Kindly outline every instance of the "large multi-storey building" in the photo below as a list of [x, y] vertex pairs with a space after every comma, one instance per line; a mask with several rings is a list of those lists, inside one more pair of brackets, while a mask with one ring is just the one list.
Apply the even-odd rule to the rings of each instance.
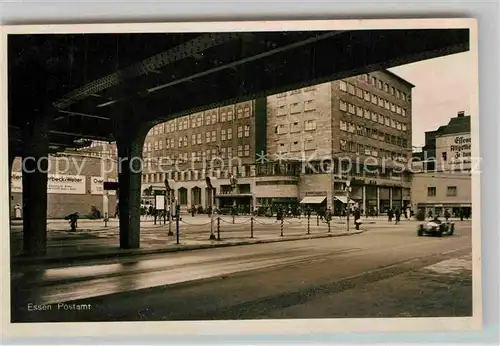
[[[269, 131], [268, 141], [269, 153], [293, 160], [301, 160], [304, 169], [300, 178], [298, 196], [302, 201], [327, 204], [337, 210], [341, 209], [347, 203], [346, 188], [346, 180], [354, 180], [350, 198], [366, 211], [384, 211], [390, 208], [399, 208], [409, 203], [410, 195], [410, 173], [401, 169], [411, 156], [411, 92], [413, 85], [387, 70], [353, 77], [272, 96], [268, 98], [269, 121], [268, 126]], [[349, 168], [349, 162], [356, 167]]]
[[423, 209], [427, 215], [430, 211], [433, 215], [443, 215], [445, 209], [453, 215], [465, 214], [470, 216], [472, 209], [471, 173], [475, 161], [471, 156], [471, 145], [470, 116], [466, 116], [462, 110], [457, 117], [450, 119], [449, 123], [440, 127], [434, 131], [426, 132], [426, 143], [419, 157], [419, 169], [414, 172], [412, 182], [412, 199], [415, 209]]
[[[143, 172], [144, 189], [150, 186], [162, 187], [165, 179], [175, 179], [176, 200], [183, 206], [199, 205], [206, 207], [212, 204], [213, 199], [204, 181], [206, 175], [218, 178], [217, 202], [222, 207], [236, 203], [250, 206], [300, 202], [333, 206], [339, 210], [347, 201], [344, 188], [346, 181], [355, 178], [350, 198], [364, 210], [372, 209], [377, 212], [406, 205], [410, 198], [410, 175], [404, 170], [396, 171], [392, 168], [401, 168], [411, 155], [411, 84], [389, 71], [382, 71], [313, 86], [234, 105], [222, 107], [184, 116], [156, 126], [148, 134], [144, 148], [145, 166]], [[345, 158], [359, 161], [359, 166], [347, 171]], [[231, 175], [238, 179], [235, 190], [230, 183]]]

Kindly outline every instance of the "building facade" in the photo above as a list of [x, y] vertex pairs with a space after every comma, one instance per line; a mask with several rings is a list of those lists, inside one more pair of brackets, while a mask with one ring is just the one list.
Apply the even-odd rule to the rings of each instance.
[[[105, 145], [100, 142], [94, 142], [91, 147], [69, 152], [63, 152], [57, 155], [49, 156], [48, 165], [48, 193], [47, 218], [52, 219], [63, 218], [72, 213], [78, 212], [81, 217], [89, 217], [92, 213], [91, 208], [95, 207], [102, 215], [106, 210], [105, 204], [107, 204], [107, 210], [110, 217], [114, 216], [117, 200], [116, 191], [103, 191], [103, 181], [117, 181], [116, 162], [116, 149], [114, 145]], [[22, 198], [22, 159], [17, 157], [13, 164], [11, 176], [11, 217], [16, 218], [15, 208], [16, 204], [23, 205]]]
[[[175, 197], [180, 206], [210, 206], [216, 201], [221, 208], [236, 204], [249, 207], [299, 203], [307, 197], [311, 203], [332, 206], [339, 210], [348, 202], [345, 190], [346, 180], [354, 180], [350, 198], [365, 211], [383, 212], [389, 208], [399, 208], [410, 202], [410, 175], [404, 167], [411, 155], [411, 84], [389, 71], [380, 71], [338, 81], [330, 82], [246, 102], [188, 115], [155, 126], [148, 135], [144, 147], [145, 166], [143, 170], [143, 190], [152, 187], [162, 189], [165, 179], [175, 179]], [[218, 179], [215, 200], [204, 180], [207, 175]], [[345, 158], [358, 163], [350, 170]], [[234, 189], [230, 183], [231, 175], [238, 180]]]
[[364, 212], [384, 212], [390, 208], [400, 208], [410, 203], [410, 172], [405, 168], [411, 157], [411, 92], [413, 85], [389, 71], [379, 71], [268, 97], [269, 128], [268, 145], [270, 154], [279, 157], [302, 161], [303, 167], [299, 181], [298, 198], [303, 201], [308, 196], [340, 211], [347, 203], [346, 188], [346, 180], [354, 180], [350, 197]]
[[419, 171], [414, 172], [412, 183], [412, 200], [415, 208], [425, 210], [426, 214], [443, 215], [445, 210], [457, 216], [463, 213], [467, 216], [472, 213], [471, 178], [471, 173], [474, 163], [471, 152], [470, 116], [466, 116], [462, 110], [446, 125], [440, 127], [435, 131], [426, 132], [426, 145], [420, 157], [422, 163]]

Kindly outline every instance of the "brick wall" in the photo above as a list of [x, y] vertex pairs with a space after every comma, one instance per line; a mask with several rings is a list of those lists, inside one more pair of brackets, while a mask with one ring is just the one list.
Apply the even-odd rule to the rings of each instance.
[[[101, 176], [101, 159], [93, 157], [70, 156], [65, 158], [59, 158], [51, 157], [49, 162], [49, 174], [55, 174], [59, 166], [59, 173], [67, 175], [81, 175], [85, 176], [85, 194], [48, 194], [48, 201], [47, 214], [48, 218], [62, 218], [71, 213], [78, 212], [83, 217], [90, 213], [91, 206], [95, 205], [102, 213], [103, 209], [103, 195], [91, 194], [91, 176]], [[18, 202], [22, 207], [22, 193], [18, 192], [12, 192], [11, 197], [11, 215], [14, 216], [14, 207]], [[109, 195], [108, 200], [108, 208], [110, 215], [114, 214], [116, 203], [116, 195]], [[19, 158], [14, 161], [13, 168], [13, 172], [20, 172], [22, 163]], [[109, 178], [116, 179], [116, 170], [108, 174]], [[67, 169], [62, 168], [67, 167]]]

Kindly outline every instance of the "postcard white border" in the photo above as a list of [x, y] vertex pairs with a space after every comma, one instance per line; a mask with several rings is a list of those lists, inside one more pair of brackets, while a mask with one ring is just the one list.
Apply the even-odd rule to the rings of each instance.
[[[482, 325], [481, 247], [481, 219], [475, 216], [472, 220], [473, 233], [472, 240], [473, 272], [473, 317], [461, 318], [324, 319], [264, 320], [177, 322], [142, 322], [74, 323], [10, 323], [10, 265], [2, 265], [2, 337], [55, 337], [102, 336], [175, 335], [217, 335], [294, 334], [344, 332], [433, 331], [457, 331], [476, 330]], [[395, 19], [284, 21], [195, 22], [140, 24], [93, 24], [43, 25], [18, 25], [1, 27], [2, 34], [1, 61], [2, 88], [1, 99], [2, 110], [1, 143], [0, 157], [7, 163], [8, 134], [7, 113], [7, 63], [6, 54], [8, 34], [47, 33], [110, 33], [203, 32], [260, 31], [306, 30], [412, 29], [421, 28], [469, 28], [471, 33], [470, 50], [474, 55], [478, 72], [477, 56], [478, 48], [477, 23], [475, 19], [463, 18], [435, 18], [433, 19]], [[479, 101], [478, 94], [472, 96], [471, 132], [473, 147], [472, 154], [479, 158]], [[472, 177], [472, 201], [475, 215], [480, 215], [480, 175], [475, 173]], [[10, 263], [9, 244], [9, 235], [5, 230], [2, 234], [2, 259], [4, 264]], [[9, 218], [8, 209], [4, 206], [0, 212], [4, 230], [9, 229]], [[8, 188], [3, 184], [0, 188], [0, 201], [9, 201]], [[8, 170], [5, 164], [0, 171], [0, 180], [8, 181]]]

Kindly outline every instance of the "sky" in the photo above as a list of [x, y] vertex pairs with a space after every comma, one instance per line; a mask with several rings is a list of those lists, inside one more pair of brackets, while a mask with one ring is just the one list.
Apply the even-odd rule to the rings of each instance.
[[459, 111], [465, 111], [465, 115], [471, 115], [472, 110], [477, 92], [474, 88], [477, 68], [474, 64], [474, 55], [470, 52], [465, 52], [391, 68], [391, 71], [415, 85], [412, 92], [412, 146], [424, 146], [425, 131], [432, 131], [442, 125], [446, 125], [451, 117], [456, 117]]

